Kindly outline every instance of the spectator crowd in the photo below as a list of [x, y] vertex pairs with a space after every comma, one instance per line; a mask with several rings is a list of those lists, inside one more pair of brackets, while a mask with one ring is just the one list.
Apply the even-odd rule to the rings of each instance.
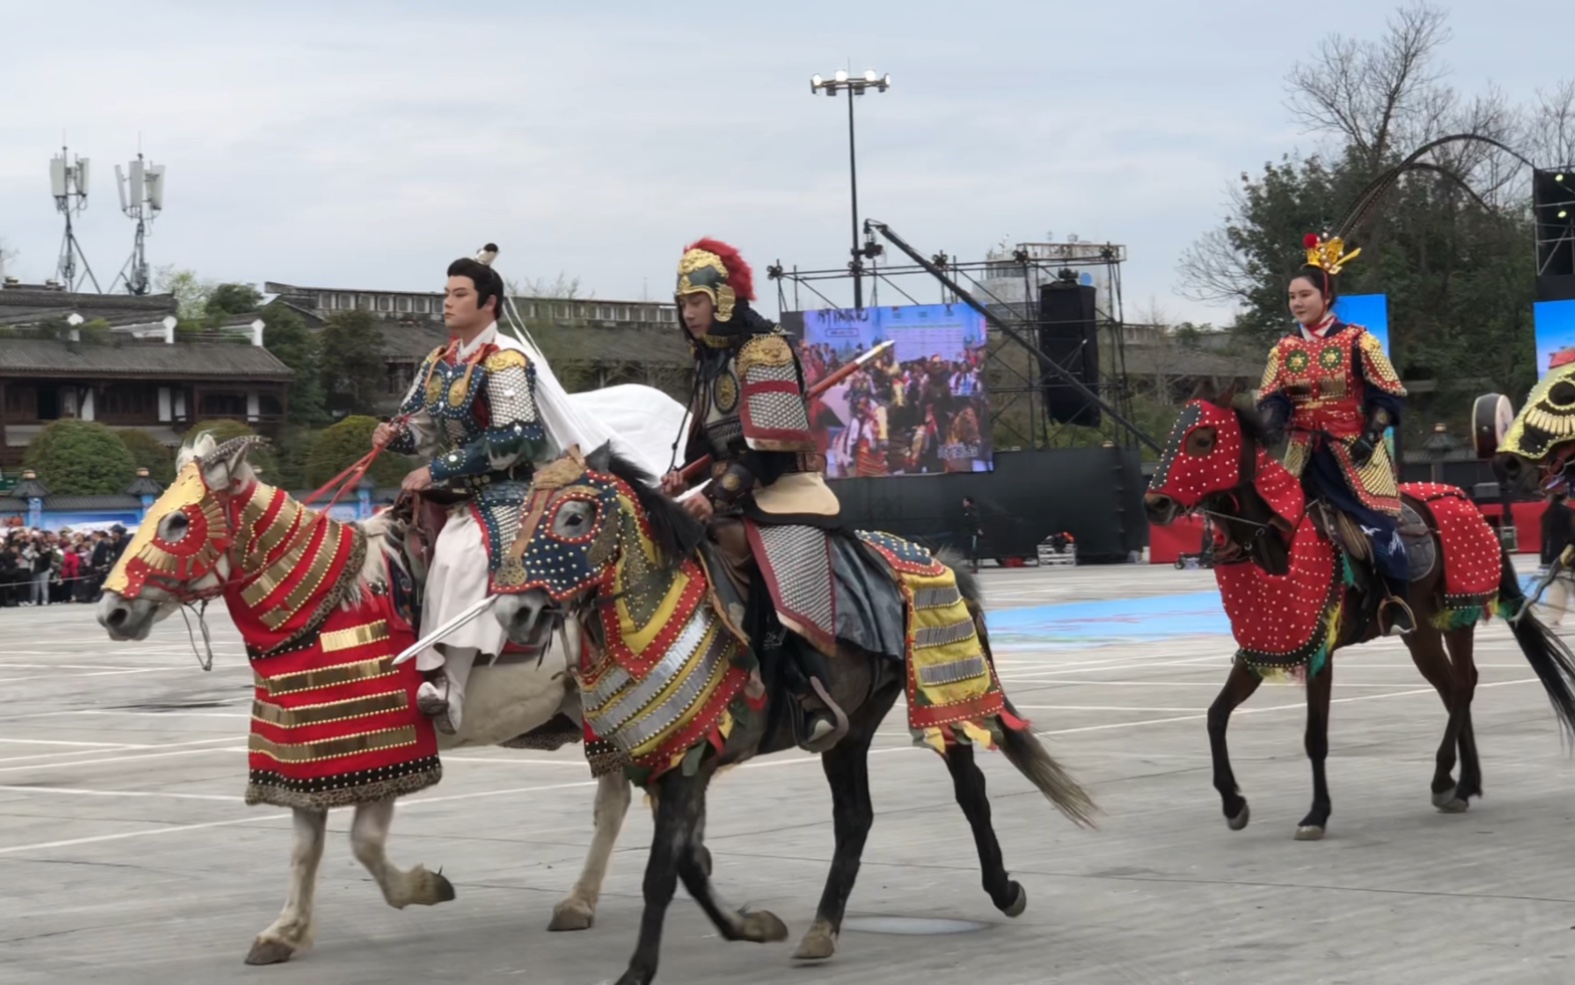
[[125, 528], [117, 524], [108, 531], [77, 532], [18, 529], [0, 532], [0, 607], [95, 602], [101, 593], [102, 584], [128, 542]]
[[[816, 399], [811, 402], [811, 421], [826, 457], [828, 478], [989, 470], [991, 458], [988, 436], [989, 406], [984, 384], [984, 348], [963, 348], [954, 360], [938, 355], [899, 362], [891, 350], [851, 375], [846, 385], [847, 421]], [[808, 387], [863, 353], [863, 347], [843, 358], [826, 343], [800, 343], [800, 356]]]

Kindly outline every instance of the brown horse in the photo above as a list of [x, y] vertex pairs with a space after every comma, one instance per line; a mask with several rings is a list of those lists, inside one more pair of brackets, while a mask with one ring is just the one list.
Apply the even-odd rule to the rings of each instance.
[[[710, 881], [703, 840], [707, 789], [715, 772], [757, 756], [795, 748], [792, 730], [782, 724], [769, 668], [765, 694], [751, 693], [744, 640], [733, 615], [744, 611], [725, 578], [710, 577], [716, 566], [699, 525], [643, 475], [601, 449], [584, 460], [574, 453], [539, 470], [512, 555], [523, 564], [522, 593], [500, 599], [493, 611], [517, 641], [535, 644], [560, 625], [585, 638], [579, 674], [588, 725], [630, 757], [656, 801], [656, 829], [644, 881], [645, 906], [638, 946], [619, 985], [646, 985], [656, 974], [664, 916], [680, 878], [726, 940], [773, 941], [786, 938], [786, 925], [766, 911], [742, 912], [724, 903]], [[830, 662], [829, 691], [850, 717], [848, 734], [821, 758], [833, 795], [834, 857], [816, 917], [795, 956], [803, 961], [831, 958], [873, 818], [867, 755], [876, 729], [907, 687], [910, 727], [943, 752], [958, 802], [973, 830], [986, 890], [996, 908], [1012, 918], [1024, 912], [1028, 895], [1005, 869], [972, 743], [999, 744], [1010, 762], [1060, 810], [1078, 823], [1087, 823], [1093, 804], [1006, 703], [994, 675], [977, 584], [924, 551], [885, 534], [862, 534], [832, 546], [839, 574], [853, 570], [862, 577], [843, 581], [864, 647], [851, 645], [840, 619], [841, 652]]]
[[[1295, 832], [1298, 841], [1322, 838], [1332, 809], [1325, 773], [1333, 651], [1376, 637], [1377, 591], [1363, 583], [1362, 534], [1347, 527], [1319, 502], [1307, 503], [1300, 482], [1266, 451], [1261, 425], [1252, 409], [1238, 408], [1229, 396], [1192, 400], [1179, 417], [1149, 487], [1145, 504], [1153, 522], [1168, 523], [1184, 510], [1204, 513], [1217, 532], [1216, 575], [1240, 650], [1223, 689], [1209, 709], [1207, 722], [1214, 765], [1214, 781], [1230, 829], [1241, 830], [1251, 815], [1230, 767], [1225, 732], [1232, 711], [1255, 692], [1265, 675], [1287, 672], [1306, 677], [1308, 712], [1305, 746], [1313, 771], [1313, 803]], [[1412, 521], [1401, 530], [1410, 543], [1413, 577], [1408, 597], [1420, 625], [1403, 639], [1417, 667], [1441, 697], [1449, 713], [1431, 785], [1432, 802], [1441, 812], [1461, 812], [1482, 792], [1481, 770], [1471, 719], [1471, 704], [1477, 679], [1473, 658], [1475, 624], [1506, 605], [1515, 639], [1544, 686], [1565, 732], [1575, 731], [1575, 656], [1523, 606], [1524, 598], [1511, 563], [1478, 510], [1457, 488], [1409, 483], [1400, 487]], [[1460, 777], [1451, 778], [1459, 753]]]

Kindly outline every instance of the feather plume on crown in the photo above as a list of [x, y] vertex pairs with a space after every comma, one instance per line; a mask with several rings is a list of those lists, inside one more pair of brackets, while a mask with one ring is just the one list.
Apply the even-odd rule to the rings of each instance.
[[1318, 267], [1331, 277], [1339, 274], [1347, 263], [1359, 256], [1361, 249], [1356, 249], [1348, 253], [1344, 253], [1344, 241], [1339, 235], [1325, 238], [1311, 232], [1304, 237], [1303, 243], [1306, 249], [1307, 265]]

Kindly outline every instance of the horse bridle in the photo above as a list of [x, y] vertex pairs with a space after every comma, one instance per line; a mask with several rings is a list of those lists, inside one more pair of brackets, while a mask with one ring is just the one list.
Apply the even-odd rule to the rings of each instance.
[[[1272, 523], [1252, 520], [1238, 514], [1233, 514], [1207, 509], [1200, 502], [1198, 511], [1208, 518], [1218, 519], [1227, 523], [1234, 522], [1254, 528], [1252, 535], [1245, 543], [1239, 544], [1239, 556], [1231, 557], [1216, 563], [1231, 564], [1247, 563], [1253, 561], [1253, 552], [1268, 532], [1275, 529]], [[1244, 430], [1242, 437], [1238, 484], [1220, 495], [1229, 495], [1239, 510], [1241, 498], [1235, 492], [1244, 488], [1251, 488], [1256, 481], [1257, 443], [1249, 439]]]
[[[206, 609], [212, 600], [222, 596], [246, 578], [236, 554], [239, 528], [240, 496], [229, 487], [217, 489], [209, 485], [198, 461], [198, 473], [206, 491], [217, 500], [223, 525], [219, 531], [207, 530], [205, 544], [216, 548], [218, 555], [211, 570], [185, 583], [175, 583], [174, 576], [151, 568], [143, 577], [143, 581], [167, 595], [181, 613], [193, 651], [202, 670], [211, 671], [214, 660], [210, 631], [205, 618]], [[201, 581], [214, 571], [221, 561], [226, 562], [227, 574], [210, 587], [194, 590], [188, 587], [192, 581]], [[202, 635], [203, 646], [199, 650], [192, 626], [193, 614]], [[307, 509], [312, 518], [309, 523], [319, 523], [325, 519], [325, 514]]]

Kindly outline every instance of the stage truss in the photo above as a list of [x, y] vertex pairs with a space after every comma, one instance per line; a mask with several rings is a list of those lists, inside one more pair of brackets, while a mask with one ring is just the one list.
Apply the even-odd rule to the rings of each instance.
[[[1132, 392], [1126, 368], [1121, 266], [1126, 252], [1120, 245], [1088, 243], [1027, 243], [982, 261], [960, 261], [945, 253], [934, 254], [927, 263], [882, 263], [884, 248], [874, 240], [874, 228], [900, 246], [905, 246], [884, 225], [866, 222], [865, 262], [838, 269], [801, 269], [776, 263], [767, 268], [768, 277], [776, 282], [779, 310], [804, 311], [806, 300], [812, 307], [841, 308], [818, 285], [853, 279], [856, 274], [872, 281], [867, 308], [885, 304], [978, 303], [986, 307], [989, 338], [986, 362], [992, 433], [997, 435], [996, 450], [1039, 449], [1103, 444], [1132, 448], [1142, 443], [1158, 448], [1148, 436], [1132, 424]], [[1099, 382], [1090, 388], [1112, 413], [1103, 413], [1098, 428], [1059, 423], [1049, 418], [1044, 397], [1045, 387], [1077, 388], [1074, 384], [1057, 378], [1070, 372], [1070, 359], [1058, 361], [1038, 349], [1039, 285], [1093, 272], [1101, 369]], [[900, 301], [882, 300], [883, 289], [896, 294]], [[1052, 362], [1062, 373], [1041, 365]]]

